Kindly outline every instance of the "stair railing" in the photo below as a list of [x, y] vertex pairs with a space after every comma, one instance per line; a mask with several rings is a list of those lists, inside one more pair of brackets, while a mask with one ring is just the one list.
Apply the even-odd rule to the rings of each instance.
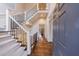
[[[27, 33], [27, 30], [21, 25], [11, 16], [9, 16], [11, 21], [14, 22], [10, 24], [12, 25], [11, 28], [12, 26], [11, 30], [13, 31], [12, 35], [14, 36], [14, 39], [18, 38], [17, 42], [18, 41], [22, 41], [21, 42], [22, 45], [23, 47], [26, 42], [26, 37], [24, 40], [25, 33]], [[18, 31], [19, 31], [19, 32], [18, 33]]]
[[[11, 22], [13, 22], [13, 23], [11, 23], [13, 27], [12, 27], [13, 33], [12, 34], [14, 33], [14, 37], [15, 39], [18, 38], [17, 41], [21, 41], [21, 43], [22, 45], [26, 45], [27, 46], [28, 55], [31, 52], [31, 42], [30, 42], [31, 41], [30, 38], [28, 36], [29, 36], [29, 32], [28, 32], [28, 29], [27, 26], [22, 25], [25, 24], [26, 21], [32, 18], [31, 17], [35, 14], [36, 15], [35, 13], [37, 13], [38, 10], [37, 10], [37, 5], [36, 5], [32, 8], [30, 10], [26, 11], [23, 12], [23, 11], [19, 13], [17, 13], [15, 14], [15, 13], [10, 13], [12, 11], [10, 10], [10, 12], [9, 12], [9, 19], [11, 20]], [[22, 17], [20, 18], [20, 17]], [[20, 36], [18, 37], [18, 36]], [[15, 11], [16, 12], [16, 11]], [[27, 37], [28, 37], [28, 38]]]
[[[28, 10], [23, 11], [21, 10], [22, 11], [12, 10], [10, 8], [9, 12], [10, 10], [10, 15], [11, 15], [19, 22], [18, 20], [20, 20], [20, 23], [23, 24], [30, 18], [38, 11], [37, 8], [37, 4], [35, 5], [31, 8]], [[20, 19], [20, 17], [21, 17], [21, 18]]]
[[34, 15], [38, 10], [37, 9], [37, 5], [34, 5], [30, 10], [26, 11], [25, 12], [25, 16], [26, 16], [25, 20], [28, 20], [32, 15], [33, 17], [33, 13]]
[[12, 29], [14, 30], [13, 34], [14, 33], [15, 38], [17, 38], [17, 42], [18, 41], [22, 44], [20, 45], [27, 48], [26, 52], [27, 50], [27, 54], [29, 54], [31, 50], [30, 47], [31, 49], [30, 44], [30, 39], [26, 37], [29, 37], [29, 32], [20, 24], [11, 16], [9, 15], [10, 20], [11, 20], [15, 23], [12, 25], [16, 24], [15, 27], [14, 25]]
[[[14, 16], [13, 15], [9, 14], [9, 18], [10, 18], [10, 20], [14, 23], [12, 25], [13, 26], [13, 29], [12, 30], [14, 31], [12, 33], [14, 33], [14, 37], [15, 39], [18, 38], [17, 41], [20, 41], [22, 46], [26, 46], [27, 47], [27, 51], [29, 52], [27, 54], [30, 54], [31, 51], [30, 40], [27, 38], [27, 34], [29, 36], [28, 33], [30, 33], [26, 30], [26, 28], [24, 28], [24, 26], [22, 25], [23, 22], [19, 22], [17, 18], [18, 17], [18, 15]], [[22, 15], [23, 16], [23, 21], [25, 20], [25, 21], [28, 20], [30, 17], [33, 16], [34, 13], [36, 13], [36, 9], [32, 9], [36, 7], [34, 6], [31, 10], [28, 11], [28, 12], [20, 13], [20, 15]], [[20, 32], [19, 34], [21, 35], [18, 35], [18, 32]], [[17, 28], [21, 31], [18, 31]], [[31, 12], [30, 14], [29, 12]], [[28, 15], [25, 14], [28, 14]], [[32, 11], [32, 10], [34, 10]], [[25, 18], [24, 17], [25, 16]], [[26, 17], [26, 16], [28, 16]], [[9, 12], [10, 13], [10, 12]], [[32, 14], [31, 13], [32, 13]], [[23, 14], [23, 15], [22, 15]], [[22, 20], [22, 19], [21, 20]], [[16, 25], [15, 24], [16, 24]], [[19, 37], [18, 37], [19, 36]]]

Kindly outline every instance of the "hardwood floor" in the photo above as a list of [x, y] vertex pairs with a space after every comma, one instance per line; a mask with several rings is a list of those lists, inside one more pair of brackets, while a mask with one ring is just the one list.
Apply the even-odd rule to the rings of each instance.
[[53, 46], [53, 43], [49, 43], [46, 39], [41, 40], [40, 38], [36, 45], [34, 49], [32, 51], [32, 56], [51, 56], [53, 51], [53, 48], [52, 50]]

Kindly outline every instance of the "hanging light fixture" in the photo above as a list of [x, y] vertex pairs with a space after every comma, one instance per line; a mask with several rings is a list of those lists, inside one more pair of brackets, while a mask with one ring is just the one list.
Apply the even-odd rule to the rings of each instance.
[[40, 20], [40, 24], [45, 24], [45, 19], [41, 18]]

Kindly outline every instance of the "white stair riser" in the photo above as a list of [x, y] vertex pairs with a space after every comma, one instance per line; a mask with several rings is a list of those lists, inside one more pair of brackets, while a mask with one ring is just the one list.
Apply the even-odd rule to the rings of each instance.
[[24, 52], [24, 48], [20, 47], [12, 56], [21, 56]]
[[0, 42], [2, 42], [6, 40], [12, 39], [12, 37], [11, 36], [7, 36], [7, 37], [0, 38]]
[[0, 51], [4, 50], [2, 49], [6, 50], [8, 46], [9, 47], [12, 47], [10, 46], [16, 43], [16, 40], [14, 40], [12, 41], [0, 46]]
[[[2, 51], [0, 52], [0, 56], [3, 56], [6, 52], [12, 50], [10, 49], [14, 49], [16, 46], [20, 45], [16, 43], [12, 45], [7, 47]], [[7, 49], [6, 50], [6, 48], [7, 48]], [[15, 52], [16, 52], [16, 51], [15, 50]]]
[[17, 50], [21, 47], [18, 45], [17, 46], [9, 51], [8, 51], [3, 55], [8, 56], [12, 56], [13, 53], [17, 51], [15, 50]]
[[27, 52], [26, 50], [22, 56], [27, 56]]
[[25, 50], [24, 52], [24, 47], [20, 47], [20, 45], [21, 44], [17, 43], [16, 39], [12, 39], [12, 36], [8, 36], [4, 37], [0, 37], [0, 43], [1, 41], [0, 46], [0, 56], [26, 56], [27, 54]]

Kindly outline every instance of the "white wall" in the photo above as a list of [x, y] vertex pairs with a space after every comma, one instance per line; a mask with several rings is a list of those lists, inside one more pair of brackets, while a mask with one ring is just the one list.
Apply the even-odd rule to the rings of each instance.
[[41, 24], [45, 24], [45, 19], [39, 19], [33, 26], [31, 29], [31, 35], [35, 34], [37, 31], [39, 34], [39, 25]]
[[34, 33], [39, 32], [39, 21], [37, 21], [33, 26], [31, 29], [31, 35], [36, 34]]
[[51, 15], [55, 7], [56, 3], [49, 3], [48, 6], [49, 10], [48, 8], [49, 11], [48, 12], [48, 17]]
[[0, 3], [0, 14], [5, 14], [6, 12], [7, 7], [9, 9], [14, 9], [15, 8], [15, 4], [11, 3]]
[[33, 23], [33, 27], [29, 30], [29, 33], [27, 33], [27, 39], [28, 43], [27, 41], [28, 46], [26, 47], [28, 48], [27, 51], [29, 55], [31, 52], [31, 43], [32, 45], [31, 35], [32, 37], [34, 33], [35, 34], [37, 32], [39, 32], [39, 21], [37, 21], [34, 25]]
[[[53, 3], [48, 5], [49, 7], [49, 12], [47, 20], [45, 22], [45, 36], [49, 42], [50, 42], [54, 41], [52, 39], [52, 32], [51, 31], [53, 30], [50, 30], [50, 21], [49, 23], [50, 19], [49, 16], [50, 16], [53, 10], [54, 10], [55, 4], [54, 5]], [[39, 21], [35, 23], [31, 29], [30, 35], [31, 34], [32, 35], [37, 32], [39, 32], [39, 25], [40, 21]], [[53, 20], [53, 19], [52, 18], [52, 20]], [[51, 22], [51, 24], [52, 24], [52, 23]], [[51, 26], [52, 28], [52, 25]]]
[[34, 33], [35, 34], [37, 32], [39, 32], [39, 21], [35, 23], [32, 28], [28, 31], [27, 36], [27, 54], [30, 54], [31, 52], [31, 43], [32, 45], [31, 35], [32, 37]]
[[47, 19], [45, 25], [45, 37], [47, 38], [48, 42], [49, 42], [53, 41], [50, 39], [49, 27], [49, 19]]
[[[48, 4], [49, 11], [48, 11], [48, 16], [47, 16], [47, 19], [45, 24], [45, 35], [49, 42], [52, 42], [54, 40], [52, 39], [53, 37], [52, 37], [53, 35], [52, 35], [52, 31], [54, 30], [52, 28], [53, 28], [53, 26], [52, 23], [54, 23], [52, 22], [54, 20], [52, 19], [52, 21], [51, 21], [51, 19], [50, 19], [50, 15], [52, 14], [53, 11], [53, 12], [56, 4], [55, 3]], [[50, 23], [52, 26], [50, 26]], [[51, 24], [50, 21], [51, 21]], [[52, 27], [52, 28], [49, 27]], [[50, 29], [51, 29], [51, 30]]]
[[0, 31], [1, 31], [6, 29], [6, 24], [5, 20], [5, 18], [6, 20], [5, 15], [0, 15]]
[[[15, 8], [15, 4], [11, 3], [0, 3], [0, 28], [5, 28], [4, 30], [6, 30], [6, 10], [6, 9], [10, 8], [8, 9], [14, 9]], [[2, 29], [0, 29], [0, 30], [1, 30]]]

